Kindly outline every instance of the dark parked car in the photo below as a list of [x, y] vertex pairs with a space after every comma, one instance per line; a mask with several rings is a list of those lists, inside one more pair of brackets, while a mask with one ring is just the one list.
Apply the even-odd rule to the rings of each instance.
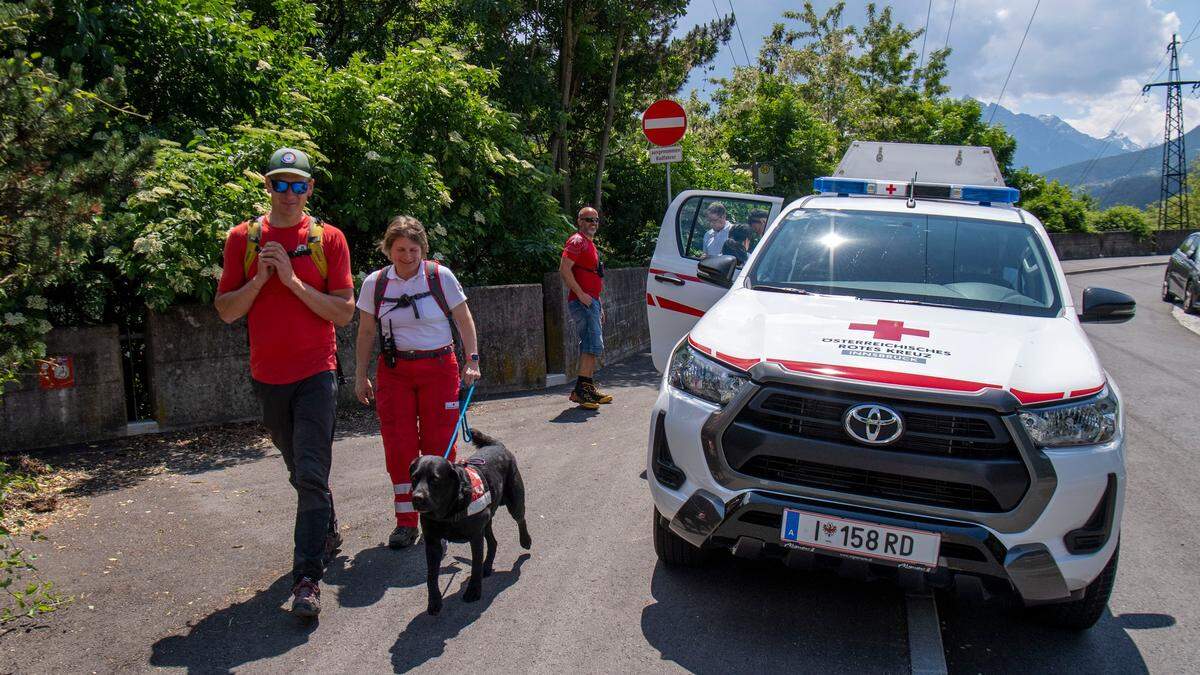
[[1200, 311], [1197, 306], [1200, 301], [1200, 233], [1190, 235], [1173, 254], [1168, 264], [1163, 283], [1163, 301], [1172, 302], [1179, 297], [1177, 291], [1182, 294], [1182, 306], [1187, 313], [1194, 314]]

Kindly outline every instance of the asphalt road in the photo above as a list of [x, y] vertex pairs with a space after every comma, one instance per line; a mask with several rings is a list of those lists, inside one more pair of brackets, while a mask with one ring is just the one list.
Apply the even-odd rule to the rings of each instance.
[[[326, 576], [320, 623], [302, 624], [280, 609], [288, 600], [291, 524], [294, 500], [277, 453], [248, 451], [218, 462], [197, 462], [165, 475], [125, 482], [93, 497], [88, 512], [50, 528], [48, 541], [38, 545], [42, 572], [77, 600], [39, 629], [0, 636], [0, 671], [136, 671], [173, 668], [197, 672], [353, 671], [560, 672], [695, 671], [908, 672], [909, 662], [904, 595], [886, 583], [857, 584], [826, 575], [799, 575], [771, 565], [726, 561], [702, 571], [669, 571], [656, 563], [650, 535], [650, 504], [643, 476], [647, 422], [658, 379], [645, 356], [603, 370], [601, 382], [617, 400], [594, 414], [570, 408], [563, 388], [473, 405], [473, 424], [507, 442], [517, 455], [527, 484], [532, 551], [521, 551], [506, 512], [498, 514], [496, 573], [485, 581], [482, 602], [461, 602], [469, 549], [453, 544], [441, 576], [447, 603], [440, 617], [425, 616], [424, 561], [421, 550], [392, 551], [380, 545], [392, 527], [390, 490], [377, 435], [342, 434], [337, 440], [332, 482], [347, 545]], [[1086, 284], [1131, 292], [1140, 303], [1137, 318], [1130, 324], [1087, 328], [1126, 401], [1130, 477], [1120, 568], [1110, 613], [1088, 634], [1061, 633], [1024, 621], [1019, 611], [999, 603], [969, 603], [941, 596], [938, 603], [950, 672], [1194, 672], [1200, 670], [1200, 611], [1196, 610], [1199, 487], [1193, 427], [1200, 376], [1195, 357], [1200, 337], [1180, 326], [1157, 296], [1161, 266], [1069, 276], [1077, 297]]]

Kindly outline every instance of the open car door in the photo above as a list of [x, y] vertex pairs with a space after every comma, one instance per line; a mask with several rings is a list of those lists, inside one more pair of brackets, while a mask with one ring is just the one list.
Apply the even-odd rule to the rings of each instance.
[[[698, 320], [728, 289], [700, 280], [697, 276], [697, 264], [703, 253], [704, 235], [710, 228], [707, 217], [710, 206], [719, 203], [725, 207], [727, 228], [748, 224], [752, 212], [761, 211], [767, 213], [767, 223], [773, 223], [781, 210], [784, 199], [777, 197], [726, 192], [690, 190], [681, 193], [672, 201], [661, 223], [660, 232], [647, 279], [647, 308], [654, 366], [661, 372], [666, 366], [673, 348]], [[751, 237], [751, 245], [757, 244], [758, 236]]]

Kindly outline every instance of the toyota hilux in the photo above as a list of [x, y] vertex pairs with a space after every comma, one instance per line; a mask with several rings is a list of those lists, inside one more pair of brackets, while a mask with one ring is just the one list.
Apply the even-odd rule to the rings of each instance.
[[[720, 550], [742, 557], [775, 559], [797, 569], [832, 568], [851, 576], [950, 589], [973, 595], [1014, 594], [1033, 612], [1063, 627], [1087, 629], [1102, 616], [1114, 583], [1126, 479], [1122, 406], [1117, 385], [1102, 367], [1081, 323], [1127, 321], [1135, 314], [1133, 298], [1109, 289], [1087, 288], [1077, 309], [1047, 233], [1034, 215], [1016, 206], [1019, 191], [1006, 186], [989, 148], [854, 142], [832, 176], [815, 180], [815, 193], [787, 204], [773, 196], [687, 190], [673, 199], [664, 218], [646, 285], [654, 364], [664, 375], [650, 418], [647, 477], [653, 501], [652, 527], [657, 556], [666, 565], [699, 566]], [[705, 251], [719, 229], [743, 227], [754, 212], [767, 212], [770, 225], [753, 242], [747, 260]]]

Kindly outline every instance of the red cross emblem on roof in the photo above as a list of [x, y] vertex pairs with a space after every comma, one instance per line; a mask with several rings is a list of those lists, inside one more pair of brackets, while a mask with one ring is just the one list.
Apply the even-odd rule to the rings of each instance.
[[873, 331], [873, 337], [877, 339], [895, 341], [901, 341], [904, 335], [923, 337], [929, 337], [930, 333], [926, 330], [909, 328], [905, 327], [902, 321], [884, 320], [880, 319], [874, 324], [867, 324], [853, 323], [849, 324], [849, 329], [854, 330]]
[[886, 188], [887, 193], [890, 195], [894, 194], [896, 188], [894, 184], [888, 184]]

